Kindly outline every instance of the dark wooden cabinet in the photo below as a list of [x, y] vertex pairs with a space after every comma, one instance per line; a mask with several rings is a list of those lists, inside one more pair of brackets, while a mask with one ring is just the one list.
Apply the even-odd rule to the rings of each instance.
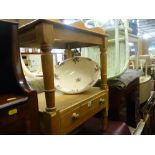
[[136, 127], [140, 119], [139, 110], [139, 77], [138, 77], [133, 80], [125, 87], [119, 87], [120, 81], [117, 86], [117, 82], [115, 83], [115, 87], [114, 85], [110, 85], [110, 81], [109, 84], [109, 109], [108, 116], [110, 120], [121, 121], [123, 121], [127, 123], [127, 125], [129, 125], [133, 127]]
[[22, 69], [20, 59], [19, 47], [17, 29], [18, 31], [18, 25], [19, 24], [10, 22], [4, 21], [0, 21], [0, 134], [39, 134], [38, 106], [37, 94], [36, 91], [31, 90], [25, 79]]

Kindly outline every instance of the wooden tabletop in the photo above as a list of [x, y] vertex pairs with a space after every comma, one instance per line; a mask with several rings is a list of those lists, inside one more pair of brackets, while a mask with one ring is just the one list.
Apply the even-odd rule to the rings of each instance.
[[[72, 106], [76, 106], [77, 105], [78, 107], [78, 104], [86, 101], [91, 98], [96, 97], [98, 95], [104, 94], [105, 90], [101, 89], [98, 87], [93, 87], [89, 89], [89, 90], [79, 94], [75, 94], [69, 95], [58, 92], [56, 92], [55, 103], [56, 109], [60, 111], [62, 111], [72, 107]], [[38, 96], [39, 107], [39, 111], [43, 112], [44, 111], [45, 111], [46, 106], [45, 97], [45, 93], [39, 93]]]
[[[39, 47], [41, 43], [41, 39], [40, 40], [39, 37], [45, 33], [45, 30], [49, 32], [48, 35], [49, 35], [48, 38], [51, 38], [50, 41], [53, 37], [54, 39], [54, 44], [52, 41], [53, 47], [54, 48], [59, 48], [66, 49], [69, 43], [70, 48], [86, 47], [93, 46], [102, 45], [103, 43], [103, 38], [108, 36], [103, 29], [96, 27], [98, 28], [88, 28], [84, 26], [84, 23], [80, 22], [76, 23], [72, 25], [67, 25], [63, 23], [57, 21], [41, 19], [34, 21], [19, 28], [19, 32], [20, 44], [21, 47]], [[42, 32], [40, 31], [41, 30], [37, 31], [37, 27], [40, 25], [42, 25]]]

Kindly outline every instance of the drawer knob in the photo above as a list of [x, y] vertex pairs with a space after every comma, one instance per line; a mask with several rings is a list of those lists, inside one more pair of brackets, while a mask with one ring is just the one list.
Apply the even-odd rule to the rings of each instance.
[[73, 113], [72, 115], [72, 119], [74, 119], [74, 120], [79, 118], [79, 114], [77, 113]]
[[104, 98], [100, 98], [99, 103], [102, 104], [106, 101], [105, 100]]

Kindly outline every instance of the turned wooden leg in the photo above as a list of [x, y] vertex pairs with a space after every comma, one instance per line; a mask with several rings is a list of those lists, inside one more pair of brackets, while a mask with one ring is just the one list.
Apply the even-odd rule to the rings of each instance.
[[41, 56], [42, 66], [44, 81], [45, 94], [46, 102], [46, 109], [47, 111], [51, 111], [55, 110], [55, 96], [54, 79], [54, 71], [53, 67], [54, 69], [53, 62], [53, 56], [51, 52], [52, 47], [47, 46], [43, 45], [45, 46], [41, 46], [42, 54]]
[[103, 122], [103, 126], [104, 124], [103, 131], [106, 127], [106, 126], [108, 118], [108, 92], [107, 77], [107, 51], [106, 53], [107, 49], [107, 39], [105, 39], [104, 38], [103, 43], [104, 41], [103, 46], [100, 46], [100, 61], [101, 65], [100, 63], [101, 69], [101, 88], [107, 91], [106, 101], [105, 106], [106, 104], [105, 110], [103, 110], [102, 114]]

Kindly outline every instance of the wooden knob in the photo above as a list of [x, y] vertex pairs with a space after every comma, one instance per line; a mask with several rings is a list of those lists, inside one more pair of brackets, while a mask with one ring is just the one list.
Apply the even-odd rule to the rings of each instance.
[[79, 114], [77, 113], [73, 113], [72, 115], [72, 119], [78, 119], [79, 118]]
[[100, 98], [99, 103], [102, 104], [106, 101], [105, 100], [104, 98]]

